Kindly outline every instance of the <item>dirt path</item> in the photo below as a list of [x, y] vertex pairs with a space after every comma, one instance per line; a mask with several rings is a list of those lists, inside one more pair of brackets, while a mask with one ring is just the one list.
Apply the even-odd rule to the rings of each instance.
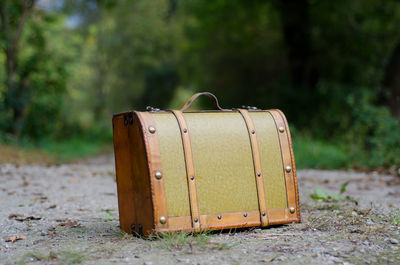
[[[379, 175], [336, 171], [302, 170], [298, 172], [303, 223], [264, 229], [247, 230], [236, 233], [227, 233], [205, 234], [195, 237], [185, 237], [181, 235], [157, 240], [147, 240], [129, 237], [120, 232], [118, 226], [118, 215], [113, 160], [111, 156], [105, 156], [80, 163], [48, 167], [42, 166], [17, 166], [6, 164], [0, 165], [0, 264], [148, 264], [262, 264], [266, 263], [281, 264], [400, 264], [400, 178]], [[338, 194], [342, 184], [349, 181], [347, 189], [343, 195], [351, 198], [337, 202], [313, 201], [310, 196], [315, 188], [321, 188]], [[6, 237], [23, 234], [27, 239], [14, 242], [5, 242]]]

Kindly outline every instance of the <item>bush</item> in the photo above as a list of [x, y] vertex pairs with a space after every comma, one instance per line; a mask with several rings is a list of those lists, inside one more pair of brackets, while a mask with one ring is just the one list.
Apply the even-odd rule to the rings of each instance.
[[352, 157], [353, 162], [355, 167], [365, 167], [370, 168], [400, 166], [400, 124], [399, 120], [393, 117], [387, 108], [374, 106], [365, 102], [364, 104], [360, 104], [354, 105], [352, 118], [353, 122], [351, 127], [345, 137], [349, 146], [349, 151]]

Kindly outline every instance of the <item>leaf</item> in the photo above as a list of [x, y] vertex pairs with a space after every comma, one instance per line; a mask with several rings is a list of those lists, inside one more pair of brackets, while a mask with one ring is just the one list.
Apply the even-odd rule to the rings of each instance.
[[29, 216], [25, 217], [22, 215], [20, 214], [16, 214], [14, 213], [9, 215], [9, 219], [14, 219], [21, 222], [31, 220], [40, 220], [43, 218], [39, 217]]
[[18, 240], [25, 240], [27, 239], [25, 235], [20, 234], [18, 235], [10, 236], [5, 238], [5, 242], [11, 242], [13, 243], [17, 241]]
[[350, 181], [345, 182], [343, 185], [342, 185], [340, 190], [340, 194], [342, 194], [346, 191], [347, 187], [347, 185], [348, 185]]
[[315, 200], [326, 200], [328, 199], [328, 195], [326, 191], [322, 189], [317, 189], [319, 188], [315, 189], [314, 188], [314, 192], [315, 193], [311, 194], [311, 198]]
[[343, 199], [342, 196], [334, 194], [330, 194], [329, 196], [330, 196], [332, 200], [337, 201], [339, 201]]
[[62, 226], [73, 227], [78, 227], [80, 224], [76, 221], [66, 221], [68, 222], [58, 224], [58, 226]]

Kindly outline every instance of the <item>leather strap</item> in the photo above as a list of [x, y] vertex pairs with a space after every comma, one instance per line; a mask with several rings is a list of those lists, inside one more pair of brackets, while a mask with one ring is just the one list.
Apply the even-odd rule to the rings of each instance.
[[176, 118], [178, 122], [180, 128], [182, 139], [186, 168], [188, 187], [189, 193], [190, 207], [191, 211], [192, 225], [194, 232], [200, 232], [201, 228], [200, 223], [200, 216], [198, 202], [196, 180], [197, 176], [196, 176], [192, 149], [190, 136], [189, 129], [187, 125], [186, 121], [181, 111], [173, 110], [172, 111]]
[[250, 116], [247, 110], [242, 109], [238, 109], [244, 120], [246, 124], [249, 133], [250, 143], [251, 141], [252, 152], [254, 167], [256, 182], [257, 189], [258, 199], [260, 214], [261, 226], [268, 226], [269, 221], [268, 220], [267, 208], [265, 191], [264, 184], [264, 178], [262, 169], [261, 164], [261, 160], [258, 143], [256, 130], [253, 121]]
[[[154, 132], [150, 132], [149, 129], [150, 127], [156, 128], [155, 123], [152, 116], [150, 112], [136, 112], [137, 115], [142, 125], [142, 132], [144, 136], [149, 170], [150, 178], [150, 182], [153, 205], [154, 219], [154, 224], [157, 229], [168, 228], [169, 223], [168, 221], [168, 217], [166, 199], [166, 195], [164, 185], [164, 177], [156, 178], [156, 173], [162, 173], [162, 167], [160, 150], [157, 132], [157, 130]], [[160, 220], [163, 216], [165, 218], [165, 222]]]
[[224, 110], [219, 105], [218, 100], [216, 97], [216, 96], [209, 92], [200, 92], [202, 93], [197, 93], [192, 96], [185, 104], [181, 109], [180, 111], [183, 112], [187, 110], [193, 103], [198, 97], [203, 95], [208, 97], [211, 99], [214, 106], [215, 110]]

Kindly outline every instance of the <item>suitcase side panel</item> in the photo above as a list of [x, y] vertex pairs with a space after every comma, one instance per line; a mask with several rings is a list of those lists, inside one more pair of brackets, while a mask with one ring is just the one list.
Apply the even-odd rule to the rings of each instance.
[[127, 233], [132, 234], [132, 226], [137, 234], [148, 234], [152, 233], [154, 229], [152, 200], [147, 157], [144, 139], [141, 129], [140, 121], [135, 113], [132, 112], [114, 116], [113, 120], [114, 128], [114, 144], [118, 195], [120, 219], [120, 223], [121, 229]]
[[127, 121], [127, 115], [117, 115], [113, 117], [113, 132], [114, 150], [116, 173], [117, 188], [118, 194], [119, 216], [121, 229], [127, 233], [131, 233], [131, 225], [136, 222], [135, 209], [134, 197], [132, 193], [133, 189], [132, 169], [130, 156], [130, 148], [128, 132], [128, 127], [123, 123]]

